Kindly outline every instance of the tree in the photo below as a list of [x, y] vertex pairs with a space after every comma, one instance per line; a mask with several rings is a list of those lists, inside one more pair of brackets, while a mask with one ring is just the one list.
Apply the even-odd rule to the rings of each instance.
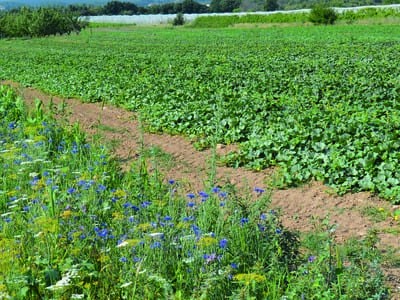
[[241, 4], [241, 0], [212, 0], [210, 4], [210, 11], [213, 12], [233, 12], [233, 10], [239, 8]]
[[103, 8], [103, 13], [106, 15], [112, 15], [131, 14], [135, 14], [138, 12], [138, 8], [135, 4], [128, 2], [111, 1], [106, 4]]
[[264, 7], [265, 10], [268, 11], [275, 11], [279, 9], [279, 5], [277, 0], [266, 0]]

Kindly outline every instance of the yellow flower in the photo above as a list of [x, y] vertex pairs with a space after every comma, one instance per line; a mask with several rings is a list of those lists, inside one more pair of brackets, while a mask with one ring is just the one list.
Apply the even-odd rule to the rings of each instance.
[[41, 216], [43, 217], [38, 217], [35, 221], [35, 223], [37, 231], [45, 233], [54, 233], [58, 231], [59, 227], [58, 221], [55, 219], [49, 218], [51, 217]]
[[127, 196], [125, 195], [127, 195], [125, 191], [121, 189], [118, 189], [113, 193], [115, 197], [119, 198], [123, 198]]
[[72, 215], [72, 214], [71, 210], [64, 210], [66, 211], [62, 211], [64, 212], [60, 214], [60, 217], [66, 219], [70, 218]]
[[212, 246], [216, 244], [217, 242], [218, 241], [214, 238], [209, 236], [203, 236], [205, 237], [201, 237], [197, 242], [197, 245], [201, 248]]
[[113, 219], [113, 220], [117, 220], [116, 221], [124, 219], [124, 215], [120, 212], [114, 212], [112, 213]]
[[145, 232], [152, 228], [152, 225], [149, 223], [142, 223], [137, 225], [137, 229], [140, 231]]
[[110, 257], [107, 255], [103, 254], [102, 253], [98, 259], [98, 261], [102, 263], [106, 263], [110, 261]]
[[36, 135], [38, 136], [34, 136], [33, 140], [36, 142], [45, 141], [48, 139], [46, 137], [41, 135]]
[[16, 195], [17, 193], [17, 191], [15, 190], [11, 190], [6, 193], [8, 197], [12, 197]]
[[13, 173], [14, 174], [9, 174], [8, 177], [9, 179], [13, 180], [17, 179], [17, 174]]
[[190, 224], [187, 222], [179, 222], [178, 224], [177, 222], [176, 228], [179, 229], [185, 229], [190, 227]]
[[235, 281], [236, 280], [247, 285], [248, 285], [252, 282], [255, 282], [260, 283], [266, 281], [266, 277], [265, 276], [254, 273], [249, 273], [247, 274], [241, 273], [234, 276]]

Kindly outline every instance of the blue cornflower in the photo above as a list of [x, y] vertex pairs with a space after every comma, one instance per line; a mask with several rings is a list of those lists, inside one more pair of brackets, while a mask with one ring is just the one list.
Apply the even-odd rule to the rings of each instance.
[[171, 185], [175, 184], [175, 180], [171, 179], [169, 181], [168, 179], [168, 183]]
[[39, 179], [40, 178], [36, 177], [34, 178], [30, 181], [30, 185], [32, 186], [36, 186], [38, 184], [39, 180]]
[[241, 218], [240, 222], [241, 224], [242, 225], [243, 225], [249, 222], [249, 219], [247, 218]]
[[99, 184], [97, 188], [96, 192], [100, 192], [98, 193], [105, 191], [106, 190], [106, 186], [105, 186], [101, 184]]
[[255, 187], [254, 190], [256, 193], [260, 195], [261, 194], [265, 192], [265, 190], [261, 188], [257, 187]]
[[124, 203], [123, 206], [122, 204], [123, 208], [128, 208], [132, 207], [132, 204], [129, 202]]
[[17, 126], [18, 125], [14, 122], [10, 122], [8, 126], [8, 128], [12, 130], [16, 128]]
[[312, 256], [314, 255], [310, 256], [308, 259], [308, 262], [311, 263], [315, 261], [316, 257], [317, 256]]
[[126, 263], [128, 261], [126, 257], [122, 257], [118, 260], [121, 262]]
[[276, 234], [281, 234], [282, 232], [283, 231], [279, 228], [278, 228], [275, 230]]
[[267, 219], [267, 214], [263, 213], [260, 215], [260, 219], [264, 221]]
[[222, 256], [216, 255], [216, 253], [211, 253], [213, 254], [204, 254], [203, 257], [208, 265], [208, 263], [210, 263], [214, 262], [216, 260], [221, 260]]
[[172, 219], [172, 217], [170, 216], [165, 216], [164, 219], [164, 221], [171, 221]]
[[193, 224], [191, 227], [191, 229], [192, 229], [194, 233], [197, 237], [201, 235], [201, 229], [197, 226]]
[[194, 193], [188, 193], [187, 196], [189, 199], [194, 199], [196, 197]]
[[201, 191], [198, 193], [199, 195], [200, 196], [204, 199], [206, 199], [210, 196], [206, 193], [207, 192]]
[[195, 203], [193, 202], [188, 202], [187, 206], [191, 208], [195, 207]]
[[220, 188], [218, 187], [213, 187], [212, 190], [213, 193], [218, 193], [220, 190]]
[[106, 239], [109, 233], [109, 232], [106, 228], [102, 229], [100, 229], [96, 227], [95, 230], [97, 234], [100, 238]]
[[76, 189], [72, 187], [70, 188], [68, 188], [67, 191], [68, 194], [72, 194], [76, 192]]
[[72, 147], [71, 154], [77, 154], [79, 151], [78, 147], [75, 145]]
[[186, 217], [182, 217], [184, 218], [182, 219], [184, 222], [193, 221], [195, 220], [194, 216], [190, 216]]
[[155, 242], [150, 245], [150, 249], [162, 248], [161, 247], [161, 243], [158, 241]]
[[228, 245], [228, 240], [225, 238], [224, 238], [220, 240], [219, 243], [219, 247], [222, 249], [226, 249]]
[[226, 198], [227, 197], [227, 193], [225, 192], [221, 192], [217, 195], [221, 198]]
[[79, 180], [77, 184], [79, 187], [82, 187], [86, 185], [87, 183], [87, 181], [85, 180]]
[[151, 202], [147, 201], [145, 201], [141, 203], [141, 206], [144, 208], [146, 208], [151, 205]]
[[230, 264], [231, 268], [236, 269], [238, 268], [238, 265], [237, 264], [233, 262], [233, 263]]

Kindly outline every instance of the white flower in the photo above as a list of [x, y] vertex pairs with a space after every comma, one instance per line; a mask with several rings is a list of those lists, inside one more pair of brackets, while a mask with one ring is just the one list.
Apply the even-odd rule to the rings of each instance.
[[[75, 268], [73, 268], [67, 271], [67, 272], [61, 280], [57, 281], [57, 283], [48, 287], [45, 288], [53, 291], [61, 289], [70, 285], [71, 283], [71, 279], [79, 277], [78, 272], [79, 271]], [[80, 299], [79, 297], [78, 299]]]
[[128, 282], [123, 284], [122, 283], [121, 288], [125, 288], [131, 285], [132, 283], [133, 282]]
[[117, 249], [118, 248], [124, 247], [129, 245], [130, 244], [126, 241], [125, 241], [121, 242], [121, 243], [117, 245]]
[[164, 235], [164, 233], [160, 232], [154, 232], [156, 233], [152, 233], [148, 234], [148, 236], [155, 239], [160, 238], [162, 238]]

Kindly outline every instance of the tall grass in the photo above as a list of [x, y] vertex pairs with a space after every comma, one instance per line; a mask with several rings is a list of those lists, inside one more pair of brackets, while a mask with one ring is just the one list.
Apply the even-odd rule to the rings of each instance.
[[249, 23], [247, 24], [268, 23], [304, 23], [308, 21], [308, 13], [294, 13], [290, 14], [286, 13], [277, 13], [275, 14], [266, 15], [258, 14], [248, 14], [240, 16], [239, 15], [219, 16], [201, 16], [197, 18], [191, 23], [190, 27], [203, 28], [217, 28], [228, 27], [236, 24]]
[[146, 160], [140, 159], [129, 172], [123, 174], [102, 145], [89, 144], [77, 125], [61, 126], [48, 114], [43, 112], [40, 100], [33, 111], [27, 113], [22, 101], [8, 88], [0, 85], [0, 174], [2, 179], [0, 185], [0, 298], [11, 299], [302, 299], [368, 299], [385, 299], [387, 293], [379, 266], [379, 255], [373, 243], [361, 242], [350, 247], [334, 244], [333, 228], [328, 226], [310, 237], [302, 247], [298, 235], [282, 226], [279, 213], [269, 207], [270, 197], [261, 187], [253, 189], [258, 201], [237, 196], [233, 190], [215, 186], [191, 192], [181, 190], [178, 182], [172, 179], [160, 179], [159, 175], [148, 171]]
[[[260, 14], [231, 15], [225, 16], [201, 16], [195, 19], [189, 26], [199, 28], [220, 28], [229, 27], [238, 24], [279, 24], [290, 23], [303, 24], [309, 22], [309, 13], [305, 12], [301, 13], [278, 13], [266, 15]], [[349, 10], [338, 13], [338, 20], [347, 23], [355, 23], [364, 20], [375, 19], [384, 20], [389, 18], [393, 20], [400, 18], [400, 10], [393, 8], [366, 8], [355, 11]]]

